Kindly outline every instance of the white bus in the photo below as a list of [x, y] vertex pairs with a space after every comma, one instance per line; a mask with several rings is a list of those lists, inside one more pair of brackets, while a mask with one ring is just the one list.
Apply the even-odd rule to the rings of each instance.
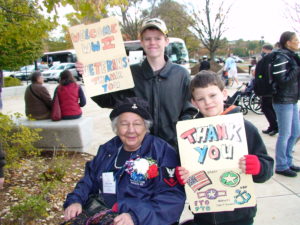
[[41, 59], [42, 62], [47, 64], [49, 65], [53, 65], [61, 63], [74, 63], [77, 61], [76, 54], [74, 49], [71, 49], [67, 50], [58, 51], [50, 52], [45, 52]]
[[[182, 39], [178, 38], [171, 38], [173, 37], [169, 38], [169, 44], [166, 48], [165, 50], [165, 54], [170, 58], [173, 63], [179, 64], [183, 66], [190, 71], [189, 58], [188, 52], [185, 43]], [[145, 52], [144, 52], [139, 40], [134, 40], [132, 41], [125, 41], [124, 43], [126, 51], [126, 53], [129, 58], [130, 65], [131, 64], [133, 64], [141, 62], [144, 58], [145, 56]]]
[[[173, 62], [181, 65], [190, 71], [189, 58], [188, 52], [185, 43], [182, 39], [178, 38], [174, 38], [170, 37], [169, 40], [169, 45], [165, 48], [165, 53], [171, 60]], [[50, 52], [45, 52], [42, 58], [42, 63], [46, 63], [50, 66], [61, 63], [65, 63], [76, 62], [77, 60], [76, 54], [74, 49], [67, 50], [58, 51]], [[126, 53], [129, 58], [129, 64], [133, 64], [141, 62], [145, 58], [145, 53], [142, 48], [139, 40], [132, 41], [126, 41], [124, 42]]]

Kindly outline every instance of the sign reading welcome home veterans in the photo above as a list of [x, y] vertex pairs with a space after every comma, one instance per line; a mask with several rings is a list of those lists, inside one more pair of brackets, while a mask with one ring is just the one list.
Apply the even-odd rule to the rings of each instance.
[[248, 154], [247, 145], [243, 117], [241, 113], [191, 120], [181, 121], [177, 123], [177, 132], [180, 156], [182, 166], [189, 170], [190, 176], [185, 186], [185, 189], [192, 212], [197, 213], [201, 213], [225, 211], [232, 211], [236, 208], [248, 207], [256, 205], [252, 175], [248, 175], [242, 172], [239, 168], [239, 161], [241, 157]]
[[100, 95], [125, 89], [132, 88], [134, 85], [121, 34], [118, 20], [114, 17], [106, 18], [97, 23], [86, 25], [79, 25], [71, 27], [69, 30], [72, 42], [76, 52], [78, 60], [84, 64], [84, 71], [83, 78], [85, 83], [87, 94], [90, 96]]

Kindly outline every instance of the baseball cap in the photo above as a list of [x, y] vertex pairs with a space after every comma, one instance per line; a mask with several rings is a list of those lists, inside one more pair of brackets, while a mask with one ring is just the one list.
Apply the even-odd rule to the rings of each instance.
[[143, 23], [140, 33], [141, 35], [146, 29], [151, 27], [156, 28], [161, 31], [164, 35], [167, 35], [168, 32], [165, 22], [158, 18], [152, 18], [147, 20]]

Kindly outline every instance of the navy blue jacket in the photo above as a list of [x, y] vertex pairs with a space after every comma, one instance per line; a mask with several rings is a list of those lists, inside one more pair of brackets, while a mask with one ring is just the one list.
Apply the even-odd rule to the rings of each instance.
[[[173, 148], [166, 142], [159, 138], [146, 133], [141, 148], [132, 154], [131, 159], [139, 156], [142, 158], [151, 158], [156, 160], [159, 170], [159, 174], [156, 178], [148, 179], [143, 185], [134, 184], [130, 179], [130, 175], [124, 171], [117, 175], [116, 186], [118, 209], [118, 213], [130, 213], [135, 225], [169, 225], [178, 221], [183, 209], [185, 201], [185, 194], [182, 186], [178, 184], [176, 178], [168, 175], [166, 168], [174, 168], [179, 165], [179, 159], [177, 154]], [[108, 198], [109, 194], [103, 194], [102, 173], [111, 171], [118, 153], [118, 149], [123, 145], [118, 135], [100, 147], [97, 154], [93, 160], [87, 163], [84, 177], [77, 184], [73, 192], [68, 194], [66, 201], [64, 204], [64, 208], [68, 207], [70, 204], [75, 203], [85, 204], [90, 194], [96, 194], [100, 193], [104, 200]]]

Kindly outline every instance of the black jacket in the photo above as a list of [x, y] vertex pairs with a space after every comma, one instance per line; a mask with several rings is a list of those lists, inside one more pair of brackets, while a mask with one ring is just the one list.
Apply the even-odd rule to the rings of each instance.
[[131, 66], [131, 70], [135, 86], [134, 88], [122, 91], [91, 97], [100, 107], [109, 108], [113, 108], [116, 102], [125, 98], [135, 96], [145, 99], [149, 104], [151, 113], [153, 120], [153, 125], [151, 129], [151, 134], [162, 138], [176, 148], [177, 148], [176, 130], [176, 123], [180, 120], [191, 119], [192, 117], [197, 111], [189, 101], [189, 87], [190, 77], [187, 70], [179, 65], [172, 63], [165, 55], [166, 64], [164, 68], [160, 71], [158, 75], [155, 75], [146, 58], [142, 63]]
[[293, 104], [297, 103], [298, 99], [300, 99], [299, 91], [300, 85], [299, 79], [300, 73], [300, 60], [298, 56], [293, 52], [289, 50], [285, 49], [279, 49], [275, 52], [277, 53], [274, 60], [272, 68], [272, 74], [274, 82], [276, 92], [273, 96], [273, 102], [279, 104]]
[[[266, 181], [271, 178], [273, 174], [274, 160], [268, 154], [265, 146], [259, 133], [257, 129], [250, 121], [244, 120], [248, 149], [248, 153], [257, 156], [260, 162], [261, 166], [261, 172], [257, 175], [253, 175], [253, 181], [256, 183], [262, 183]], [[256, 215], [257, 207], [239, 208], [233, 211], [195, 214], [194, 220], [196, 224], [215, 225], [246, 225], [253, 224], [253, 219]], [[229, 114], [239, 112], [239, 107], [237, 107], [228, 113]], [[195, 118], [201, 118], [203, 117], [200, 113]]]

